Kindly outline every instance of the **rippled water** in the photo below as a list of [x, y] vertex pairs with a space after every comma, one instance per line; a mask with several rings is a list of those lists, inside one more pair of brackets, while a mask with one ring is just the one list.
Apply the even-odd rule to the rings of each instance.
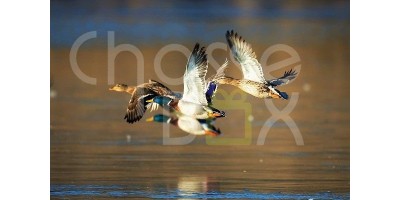
[[[230, 192], [210, 191], [204, 190], [204, 182], [192, 182], [183, 182], [182, 184], [194, 185], [196, 187], [187, 189], [183, 188], [175, 190], [162, 190], [162, 189], [155, 191], [143, 191], [142, 188], [137, 188], [133, 186], [111, 185], [52, 185], [51, 190], [51, 194], [55, 197], [63, 197], [67, 196], [71, 197], [80, 196], [88, 196], [96, 198], [105, 197], [119, 198], [122, 197], [143, 197], [150, 198], [179, 199], [225, 199], [229, 198], [240, 199], [349, 199], [349, 194], [337, 194], [328, 192], [296, 194], [284, 193], [259, 193], [246, 190], [238, 192]], [[203, 188], [198, 192], [195, 188], [196, 188]]]
[[[324, 4], [317, 1], [303, 1], [287, 4], [276, 1], [269, 3], [244, 3], [237, 1], [230, 3], [223, 1], [213, 4], [203, 4], [176, 2], [161, 4], [162, 10], [156, 2], [143, 3], [124, 1], [113, 3], [106, 1], [95, 5], [76, 1], [52, 1], [51, 42], [51, 76], [53, 83], [51, 90], [51, 177], [50, 194], [52, 199], [108, 199], [124, 197], [135, 198], [169, 198], [192, 199], [206, 198], [269, 199], [350, 199], [350, 186], [349, 73], [349, 40], [348, 3], [343, 1], [330, 1]], [[145, 67], [144, 79], [161, 79], [154, 69], [155, 56], [162, 47], [171, 43], [180, 43], [191, 49], [196, 41], [206, 45], [216, 41], [224, 42], [224, 32], [232, 27], [252, 43], [258, 57], [270, 46], [281, 43], [289, 45], [299, 53], [302, 67], [299, 76], [293, 83], [280, 88], [290, 95], [299, 92], [298, 102], [289, 115], [280, 116], [286, 120], [291, 117], [300, 131], [304, 145], [299, 145], [285, 121], [279, 120], [275, 123], [265, 123], [273, 115], [262, 100], [240, 93], [228, 103], [234, 107], [225, 106], [223, 101], [218, 104], [228, 115], [215, 123], [224, 133], [216, 139], [241, 139], [250, 130], [250, 137], [241, 145], [216, 143], [214, 139], [197, 136], [189, 145], [163, 145], [163, 124], [141, 122], [128, 125], [123, 119], [130, 95], [108, 91], [107, 68], [107, 50], [105, 36], [107, 30], [115, 30], [116, 41], [137, 45], [143, 54]], [[78, 51], [78, 63], [81, 70], [88, 75], [97, 78], [97, 85], [91, 85], [84, 82], [73, 73], [69, 59], [70, 45], [81, 33], [97, 29], [99, 38]], [[120, 53], [115, 61], [115, 81], [136, 85], [136, 58], [129, 53]], [[181, 53], [168, 53], [162, 61], [163, 70], [166, 75], [175, 78], [181, 77], [185, 69], [186, 59]], [[222, 63], [226, 56], [226, 51], [219, 50], [208, 56]], [[258, 137], [265, 126], [269, 127], [264, 145], [256, 145]], [[171, 137], [179, 137], [187, 135], [175, 127], [169, 127]], [[229, 86], [222, 86], [216, 98], [218, 100], [224, 92], [231, 94], [235, 89]], [[277, 53], [267, 62], [271, 63], [287, 58], [286, 54]], [[279, 109], [285, 108], [289, 101], [273, 100], [274, 105]], [[240, 78], [240, 71], [232, 65], [227, 74]], [[182, 85], [171, 85], [171, 90], [182, 91]], [[271, 73], [277, 76], [290, 67]], [[196, 14], [205, 19], [197, 22]], [[214, 73], [215, 69], [210, 69], [208, 75]], [[146, 118], [155, 113], [146, 113]]]

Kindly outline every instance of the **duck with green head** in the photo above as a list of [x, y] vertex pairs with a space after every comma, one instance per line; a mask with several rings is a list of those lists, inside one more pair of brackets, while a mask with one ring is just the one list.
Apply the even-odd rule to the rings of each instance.
[[183, 114], [199, 119], [206, 119], [210, 118], [223, 117], [225, 116], [224, 112], [210, 106], [207, 100], [206, 95], [208, 88], [206, 84], [205, 77], [208, 68], [207, 57], [205, 53], [204, 47], [200, 48], [197, 42], [189, 58], [186, 66], [186, 70], [184, 76], [184, 91], [181, 99], [174, 99], [169, 97], [163, 96], [158, 96], [154, 98], [147, 100], [148, 103], [152, 103], [154, 102], [162, 106], [167, 107], [168, 110], [173, 111], [177, 111]]
[[214, 120], [210, 120], [198, 119], [185, 115], [179, 115], [176, 117], [170, 117], [165, 115], [159, 114], [158, 115], [154, 115], [153, 117], [147, 119], [146, 121], [151, 122], [151, 121], [163, 123], [168, 123], [174, 125], [178, 127], [182, 130], [188, 133], [195, 135], [204, 135], [217, 136], [221, 134], [221, 131], [212, 125], [212, 124]]
[[[165, 109], [171, 112], [175, 112], [179, 113], [186, 114], [180, 110], [179, 103], [179, 99], [174, 99], [164, 96], [157, 96], [147, 101], [149, 103], [156, 103], [161, 106]], [[225, 117], [225, 115], [224, 111], [221, 111], [211, 106], [203, 106], [200, 111], [197, 112], [201, 113], [207, 115], [194, 115], [192, 116], [198, 119], [202, 119], [215, 118]], [[198, 106], [194, 104], [192, 109], [197, 109]], [[203, 111], [204, 109], [205, 113]]]
[[243, 79], [236, 79], [231, 77], [223, 76], [216, 81], [220, 84], [226, 84], [235, 86], [247, 93], [259, 98], [275, 98], [288, 99], [287, 93], [279, 91], [276, 87], [287, 84], [290, 81], [295, 78], [298, 73], [293, 70], [286, 71], [283, 76], [277, 79], [267, 80], [264, 78], [262, 66], [258, 61], [255, 53], [252, 49], [250, 44], [248, 43], [240, 36], [232, 31], [227, 31], [226, 36], [227, 41], [234, 58], [240, 64], [243, 75]]

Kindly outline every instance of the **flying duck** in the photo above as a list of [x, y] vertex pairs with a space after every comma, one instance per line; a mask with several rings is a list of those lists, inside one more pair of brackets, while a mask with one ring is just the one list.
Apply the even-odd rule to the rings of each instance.
[[212, 107], [208, 105], [206, 94], [210, 88], [208, 88], [206, 84], [205, 77], [207, 71], [208, 65], [207, 60], [207, 56], [205, 53], [204, 47], [200, 48], [200, 46], [197, 42], [189, 58], [186, 66], [186, 70], [184, 76], [184, 91], [181, 99], [172, 98], [165, 96], [157, 96], [150, 99], [145, 102], [150, 103], [154, 102], [164, 107], [166, 107], [170, 110], [176, 111], [189, 116], [193, 117], [197, 119], [206, 119], [210, 118], [223, 117], [225, 116], [224, 112]]
[[149, 82], [136, 86], [129, 86], [125, 84], [118, 84], [108, 89], [113, 91], [124, 92], [131, 94], [131, 98], [128, 105], [124, 119], [129, 123], [133, 123], [139, 121], [143, 116], [147, 108], [154, 110], [158, 108], [158, 104], [149, 103], [148, 100], [160, 95], [168, 97], [172, 99], [180, 98], [180, 94], [172, 92], [169, 88], [158, 82], [154, 80], [149, 80]]
[[277, 98], [288, 99], [287, 93], [279, 91], [276, 87], [287, 84], [288, 82], [296, 77], [297, 73], [293, 70], [286, 71], [283, 76], [277, 79], [270, 80], [266, 80], [264, 77], [262, 67], [258, 61], [255, 53], [252, 49], [250, 44], [248, 43], [240, 36], [232, 31], [226, 31], [226, 38], [227, 42], [235, 60], [240, 64], [243, 75], [243, 79], [236, 79], [231, 77], [225, 76], [221, 77], [216, 81], [220, 84], [227, 84], [235, 86], [247, 93], [259, 98]]

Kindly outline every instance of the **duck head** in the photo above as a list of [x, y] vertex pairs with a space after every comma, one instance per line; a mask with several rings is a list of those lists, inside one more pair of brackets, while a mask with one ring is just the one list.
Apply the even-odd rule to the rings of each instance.
[[170, 117], [160, 114], [156, 114], [158, 115], [154, 115], [153, 117], [146, 119], [147, 122], [151, 122], [153, 121], [163, 123], [168, 123], [168, 122], [170, 119]]
[[109, 90], [111, 90], [119, 92], [124, 92], [128, 89], [128, 85], [124, 84], [118, 84], [114, 85], [115, 86], [109, 88]]
[[225, 117], [225, 112], [223, 111], [214, 111], [211, 113], [209, 113], [209, 117], [214, 118], [218, 118]]
[[217, 109], [210, 106], [208, 110], [207, 108], [208, 116], [208, 117], [212, 118], [216, 118], [225, 117], [225, 112], [223, 111], [221, 111]]

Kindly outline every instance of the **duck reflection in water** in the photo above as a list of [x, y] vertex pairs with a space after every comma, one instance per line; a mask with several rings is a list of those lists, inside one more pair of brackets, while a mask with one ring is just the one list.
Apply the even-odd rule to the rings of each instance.
[[200, 193], [205, 193], [213, 191], [219, 191], [219, 182], [216, 181], [208, 177], [204, 176], [192, 176], [188, 175], [190, 176], [183, 176], [179, 178], [177, 187], [179, 195], [184, 196], [188, 196], [189, 199], [191, 195], [194, 195]]

